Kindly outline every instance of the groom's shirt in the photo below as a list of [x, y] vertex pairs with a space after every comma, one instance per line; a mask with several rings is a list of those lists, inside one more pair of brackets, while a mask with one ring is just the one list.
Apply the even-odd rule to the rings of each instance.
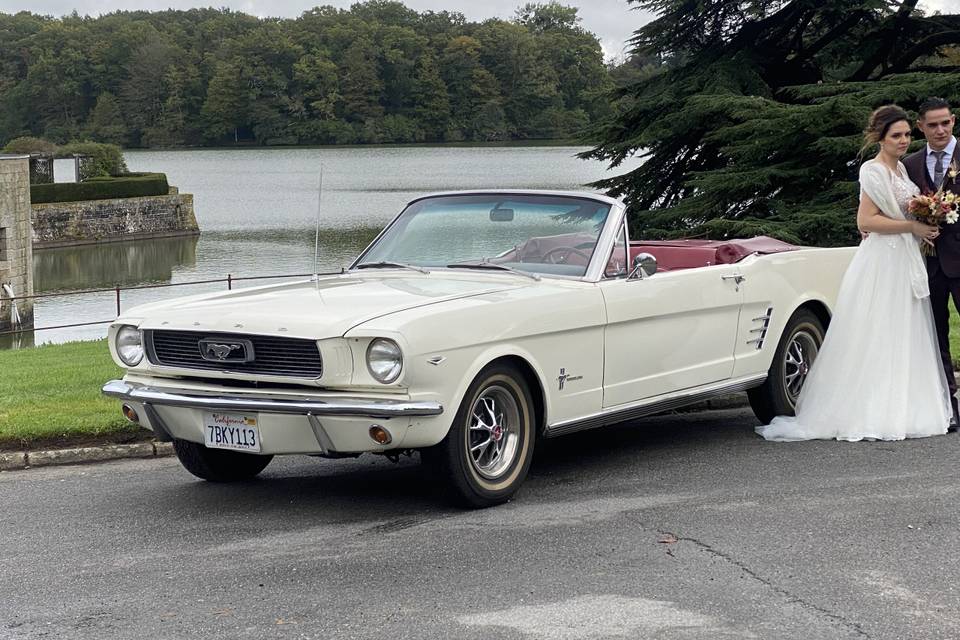
[[[928, 143], [925, 148], [926, 156], [926, 166], [930, 183], [933, 184], [933, 179], [935, 175], [935, 164], [937, 159]], [[945, 174], [953, 156], [957, 143], [956, 137], [951, 137], [950, 141], [944, 150], [945, 154], [941, 161], [943, 168]]]

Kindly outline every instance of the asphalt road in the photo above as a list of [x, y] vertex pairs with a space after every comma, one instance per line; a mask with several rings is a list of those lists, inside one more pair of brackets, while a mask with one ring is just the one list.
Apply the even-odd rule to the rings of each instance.
[[753, 434], [754, 419], [744, 410], [709, 413], [665, 416], [549, 442], [538, 451], [530, 477], [515, 502], [483, 511], [456, 511], [438, 500], [415, 459], [395, 464], [376, 457], [331, 461], [303, 457], [275, 460], [258, 481], [230, 486], [197, 482], [171, 458], [0, 473], [0, 638], [454, 638], [458, 639], [729, 638], [960, 638], [960, 489], [957, 482], [960, 434], [898, 443], [766, 443]]

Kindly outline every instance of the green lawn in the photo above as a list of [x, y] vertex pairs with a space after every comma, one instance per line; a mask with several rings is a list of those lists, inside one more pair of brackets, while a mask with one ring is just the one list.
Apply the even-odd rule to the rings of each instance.
[[100, 395], [101, 384], [123, 373], [111, 360], [105, 340], [42, 346], [19, 350], [0, 351], [0, 449], [12, 449], [46, 443], [61, 444], [82, 443], [86, 440], [106, 440], [121, 441], [138, 436], [143, 429], [127, 422], [121, 415], [118, 402]]
[[954, 364], [955, 372], [960, 372], [960, 317], [950, 301], [950, 335], [951, 353]]
[[[119, 442], [149, 435], [148, 431], [129, 423], [121, 416], [118, 401], [102, 397], [99, 389], [107, 380], [122, 376], [122, 371], [111, 361], [105, 340], [42, 346], [19, 350], [0, 351], [0, 449], [34, 448], [45, 446], [66, 446], [105, 441]], [[960, 317], [951, 305], [951, 344], [955, 362], [960, 358]]]

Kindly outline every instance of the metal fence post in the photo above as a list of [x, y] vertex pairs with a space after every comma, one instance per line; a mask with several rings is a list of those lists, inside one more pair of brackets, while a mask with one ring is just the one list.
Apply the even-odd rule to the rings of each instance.
[[228, 290], [232, 290], [232, 274], [228, 273], [228, 274], [227, 278]]
[[115, 290], [116, 298], [116, 307], [117, 317], [119, 317], [121, 310], [121, 291], [119, 286], [116, 286]]

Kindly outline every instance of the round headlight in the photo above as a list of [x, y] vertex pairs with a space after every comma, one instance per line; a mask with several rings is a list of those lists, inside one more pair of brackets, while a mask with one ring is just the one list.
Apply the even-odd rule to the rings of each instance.
[[398, 379], [402, 369], [402, 353], [398, 344], [389, 339], [377, 338], [371, 342], [368, 347], [366, 356], [368, 369], [372, 376], [380, 383], [389, 384]]
[[117, 353], [122, 362], [128, 366], [136, 366], [142, 360], [144, 353], [142, 342], [141, 332], [135, 327], [129, 325], [125, 325], [120, 328], [117, 333], [115, 343]]

